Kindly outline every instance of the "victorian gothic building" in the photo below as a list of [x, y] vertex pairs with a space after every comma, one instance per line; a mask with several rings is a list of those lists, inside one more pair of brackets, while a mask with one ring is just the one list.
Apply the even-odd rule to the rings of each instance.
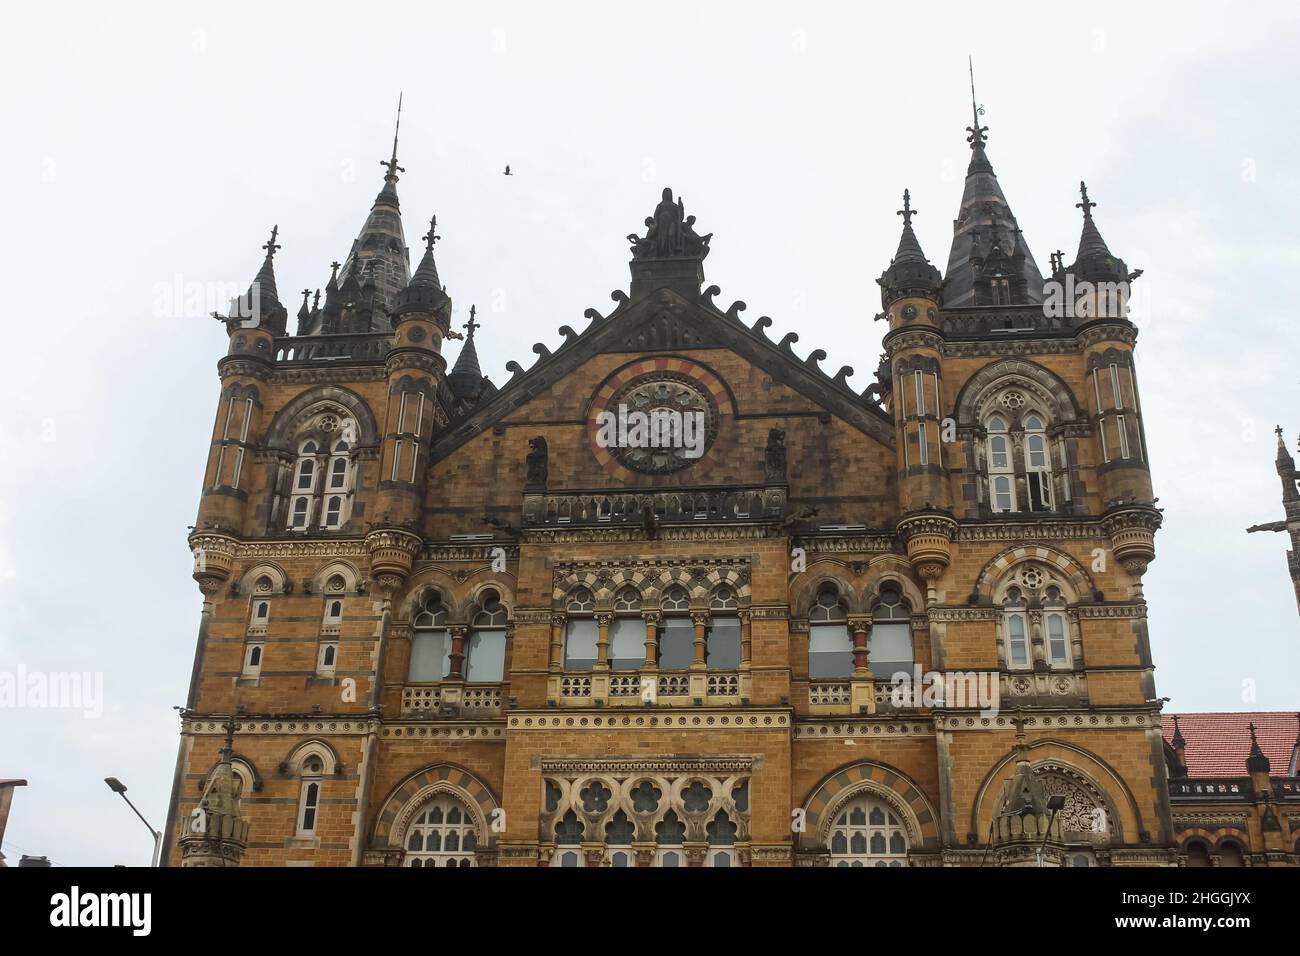
[[[435, 220], [412, 273], [399, 204], [396, 144], [379, 195], [350, 251], [320, 293], [304, 292], [293, 334], [275, 282], [276, 233], [249, 293], [225, 319], [230, 351], [218, 362], [221, 390], [192, 546], [203, 603], [167, 834], [171, 865], [598, 866], [1158, 865], [1180, 861], [1142, 587], [1157, 528], [1133, 348], [1138, 331], [1110, 294], [1136, 277], [1103, 240], [1085, 189], [1077, 256], [1054, 255], [1044, 277], [1002, 190], [978, 118], [969, 130], [970, 162], [944, 274], [923, 255], [905, 193], [898, 251], [878, 280], [887, 328], [874, 384], [821, 368], [825, 351], [796, 355], [797, 333], [770, 338], [771, 317], [748, 321], [703, 278], [711, 242], [669, 189], [631, 241], [630, 288], [613, 292], [609, 315], [592, 308], [497, 387], [480, 372], [472, 311], [461, 335], [435, 261]], [[442, 345], [462, 340], [450, 372]]]

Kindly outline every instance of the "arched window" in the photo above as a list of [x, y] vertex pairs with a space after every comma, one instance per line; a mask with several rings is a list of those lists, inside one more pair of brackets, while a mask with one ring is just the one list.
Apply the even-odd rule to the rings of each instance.
[[684, 587], [675, 584], [665, 594], [661, 603], [663, 615], [658, 644], [658, 663], [662, 670], [688, 670], [694, 661], [694, 627], [689, 612], [689, 597]]
[[1246, 866], [1242, 846], [1234, 840], [1227, 840], [1222, 843], [1219, 852], [1219, 866], [1224, 867], [1242, 867]]
[[1007, 665], [1011, 670], [1027, 669], [1031, 666], [1028, 624], [1024, 598], [1019, 588], [1013, 586], [1007, 592], [1004, 602], [1003, 624], [1005, 636], [1005, 653]]
[[710, 602], [710, 620], [706, 635], [706, 663], [710, 670], [735, 670], [739, 668], [742, 654], [742, 628], [738, 612], [738, 599], [733, 589], [725, 585], [716, 589]]
[[819, 591], [814, 605], [809, 612], [809, 675], [811, 679], [847, 678], [854, 668], [851, 637], [847, 622], [847, 613], [836, 588], [831, 585], [824, 585]]
[[1030, 511], [1044, 511], [1051, 510], [1053, 506], [1049, 447], [1042, 416], [1033, 413], [1023, 416], [1026, 477], [1028, 493], [1028, 507]]
[[687, 865], [684, 850], [685, 826], [679, 819], [674, 810], [669, 810], [662, 820], [655, 825], [656, 841], [655, 866], [667, 868], [685, 867]]
[[726, 813], [720, 810], [706, 827], [706, 835], [710, 846], [705, 860], [707, 866], [719, 868], [730, 868], [738, 865], [734, 844], [738, 828], [728, 817]]
[[590, 672], [598, 661], [599, 628], [594, 615], [595, 602], [593, 593], [588, 588], [579, 588], [570, 595], [566, 608], [567, 614], [565, 649], [565, 671]]
[[631, 867], [635, 865], [631, 849], [634, 836], [634, 826], [623, 810], [618, 810], [605, 828], [605, 844], [607, 848], [607, 857], [610, 867]]
[[1013, 511], [1016, 506], [1010, 436], [1008, 432], [1006, 420], [1001, 415], [994, 415], [986, 422], [987, 440], [987, 460], [991, 510], [996, 512]]
[[447, 614], [440, 592], [435, 590], [428, 593], [413, 621], [413, 635], [408, 677], [409, 682], [431, 682], [443, 680], [450, 673], [450, 643], [446, 626]]
[[316, 417], [304, 425], [299, 434], [305, 435], [298, 445], [298, 452], [289, 481], [289, 495], [285, 521], [288, 528], [295, 531], [310, 531], [314, 527], [324, 530], [339, 530], [347, 524], [351, 517], [354, 483], [354, 469], [351, 457], [356, 426], [350, 419], [340, 420], [336, 414], [327, 412]]
[[1068, 633], [1068, 622], [1065, 610], [1065, 602], [1058, 587], [1047, 587], [1043, 601], [1044, 607], [1044, 632], [1050, 666], [1069, 666], [1072, 658]]
[[614, 616], [610, 624], [609, 635], [609, 663], [613, 670], [636, 670], [644, 664], [645, 655], [646, 624], [641, 615], [641, 596], [635, 588], [628, 586], [619, 591], [614, 601]]
[[407, 829], [405, 842], [407, 867], [470, 867], [475, 865], [474, 853], [478, 845], [478, 833], [471, 814], [461, 802], [450, 794], [440, 794], [428, 802], [413, 819]]
[[466, 682], [500, 682], [503, 678], [508, 610], [501, 602], [499, 593], [493, 589], [486, 589], [481, 596], [481, 609], [472, 621], [465, 666]]
[[314, 440], [305, 440], [299, 447], [297, 460], [294, 471], [293, 487], [288, 528], [292, 530], [306, 530], [310, 521], [312, 504], [317, 488], [316, 478], [318, 446]]
[[323, 764], [319, 756], [311, 755], [303, 762], [298, 813], [298, 831], [300, 835], [311, 835], [315, 833], [321, 800], [321, 791], [323, 780]]
[[911, 676], [913, 667], [913, 652], [911, 632], [911, 609], [896, 585], [888, 582], [883, 588], [873, 615], [873, 621], [868, 643], [868, 662], [871, 672], [876, 679], [888, 681], [899, 671]]
[[837, 815], [829, 833], [830, 862], [833, 867], [907, 867], [908, 842], [905, 828], [895, 811], [877, 798], [865, 795], [853, 799]]
[[1187, 860], [1186, 865], [1190, 867], [1210, 867], [1212, 863], [1210, 857], [1208, 845], [1202, 840], [1196, 839], [1188, 842], [1186, 849]]

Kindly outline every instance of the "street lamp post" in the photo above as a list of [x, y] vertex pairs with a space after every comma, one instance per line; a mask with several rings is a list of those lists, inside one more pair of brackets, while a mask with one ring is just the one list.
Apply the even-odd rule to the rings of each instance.
[[127, 787], [114, 777], [106, 777], [105, 782], [111, 790], [121, 796], [150, 831], [154, 843], [154, 847], [151, 862], [151, 867], [159, 867], [162, 832], [153, 828], [126, 795]]

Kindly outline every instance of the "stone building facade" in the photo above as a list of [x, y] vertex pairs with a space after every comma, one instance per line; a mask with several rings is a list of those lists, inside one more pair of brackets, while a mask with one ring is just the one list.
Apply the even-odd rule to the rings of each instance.
[[[435, 262], [436, 219], [412, 273], [398, 198], [396, 144], [377, 200], [343, 265], [335, 262], [323, 296], [304, 291], [293, 334], [275, 283], [276, 233], [250, 291], [223, 320], [230, 337], [197, 520], [189, 539], [203, 600], [191, 689], [184, 713], [165, 855], [170, 865], [861, 866], [1176, 864], [1178, 855], [1142, 584], [1161, 516], [1153, 501], [1134, 351], [1137, 332], [1122, 303], [1133, 274], [1102, 239], [1085, 189], [1078, 255], [1041, 273], [994, 173], [976, 115], [967, 178], [944, 274], [920, 250], [906, 193], [898, 252], [879, 278], [886, 331], [873, 385], [849, 384], [853, 369], [823, 370], [824, 351], [795, 354], [796, 333], [771, 338], [772, 318], [748, 321], [703, 278], [711, 240], [668, 189], [631, 244], [631, 282], [605, 314], [591, 308], [498, 388], [479, 370], [475, 316], [458, 326]], [[462, 343], [450, 372], [442, 348], [450, 337]]]

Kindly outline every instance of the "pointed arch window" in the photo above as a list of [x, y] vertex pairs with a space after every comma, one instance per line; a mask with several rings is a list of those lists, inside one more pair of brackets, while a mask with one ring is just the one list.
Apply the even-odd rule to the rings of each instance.
[[880, 800], [871, 796], [862, 796], [853, 800], [838, 813], [829, 833], [830, 862], [833, 867], [906, 867], [908, 860], [908, 841], [906, 829], [895, 811]]
[[323, 763], [319, 757], [312, 755], [303, 762], [298, 813], [298, 835], [315, 835], [321, 801], [323, 778]]
[[1052, 491], [1051, 458], [1043, 417], [1031, 412], [1023, 419], [1026, 477], [1028, 496], [1028, 507], [1030, 511], [1047, 511], [1053, 508]]
[[672, 868], [683, 867], [687, 865], [684, 851], [685, 827], [673, 810], [669, 810], [661, 822], [655, 825], [656, 841], [656, 851], [654, 861], [655, 867]]
[[644, 664], [645, 657], [646, 623], [641, 615], [642, 603], [640, 594], [634, 587], [628, 586], [619, 591], [614, 602], [614, 616], [611, 620], [609, 634], [609, 661], [612, 670], [636, 670]]
[[503, 679], [508, 611], [495, 589], [488, 589], [481, 593], [481, 609], [472, 620], [465, 666], [466, 682], [499, 682]]
[[409, 867], [471, 867], [475, 865], [475, 854], [479, 841], [479, 836], [472, 816], [461, 801], [449, 794], [441, 794], [430, 800], [412, 821], [407, 830], [405, 842], [405, 865]]
[[1044, 636], [1046, 641], [1049, 664], [1054, 667], [1070, 666], [1072, 657], [1070, 647], [1068, 624], [1064, 600], [1059, 589], [1055, 587], [1048, 587], [1044, 599]]
[[662, 621], [658, 644], [658, 662], [661, 669], [670, 670], [688, 670], [694, 661], [694, 627], [689, 612], [689, 596], [685, 588], [675, 584], [665, 594], [661, 603]]
[[1004, 603], [1003, 623], [1005, 635], [1005, 650], [1007, 666], [1013, 670], [1027, 669], [1031, 666], [1028, 624], [1024, 598], [1019, 588], [1013, 587], [1008, 590]]
[[450, 644], [447, 628], [447, 611], [444, 605], [441, 593], [435, 590], [426, 595], [413, 622], [413, 635], [408, 677], [409, 682], [431, 682], [443, 680], [450, 672]]
[[847, 678], [853, 670], [852, 640], [847, 621], [847, 612], [836, 587], [827, 584], [819, 590], [815, 603], [809, 613], [809, 678], [814, 679]]
[[877, 680], [890, 680], [895, 673], [903, 672], [911, 676], [914, 662], [911, 629], [911, 608], [896, 585], [891, 583], [884, 586], [874, 612], [872, 625], [868, 643], [868, 661], [870, 670]]
[[710, 670], [735, 670], [739, 668], [742, 655], [742, 625], [738, 614], [739, 604], [737, 595], [731, 587], [724, 585], [716, 589], [710, 601], [710, 619], [706, 634], [706, 663]]
[[570, 596], [566, 606], [565, 671], [588, 672], [593, 670], [598, 659], [599, 628], [594, 615], [595, 601], [593, 593], [588, 588], [578, 588]]
[[1016, 507], [1014, 475], [1011, 451], [1011, 440], [1006, 421], [1001, 415], [994, 415], [986, 422], [988, 475], [991, 509], [996, 512], [1014, 511]]

